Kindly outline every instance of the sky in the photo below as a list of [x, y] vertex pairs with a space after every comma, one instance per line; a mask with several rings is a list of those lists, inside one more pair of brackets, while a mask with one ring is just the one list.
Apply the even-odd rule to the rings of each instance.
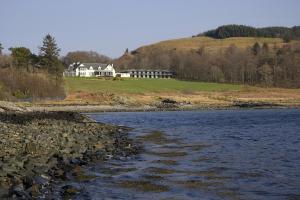
[[249, 1], [241, 0], [50, 0], [0, 0], [0, 42], [8, 54], [8, 47], [16, 47], [25, 46], [33, 52], [38, 54], [38, 48], [42, 43], [43, 37], [48, 33], [55, 37], [57, 43], [60, 48], [62, 56], [71, 51], [83, 50], [87, 52], [91, 50], [115, 58], [121, 56], [127, 48], [133, 50], [141, 46], [158, 42], [164, 40], [187, 37], [227, 24], [243, 24], [257, 27], [274, 26], [289, 26], [300, 25], [300, 0], [253, 0]]

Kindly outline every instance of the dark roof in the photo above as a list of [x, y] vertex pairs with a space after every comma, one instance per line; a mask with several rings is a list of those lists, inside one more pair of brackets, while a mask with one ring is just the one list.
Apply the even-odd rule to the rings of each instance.
[[97, 70], [100, 66], [102, 70], [106, 68], [108, 65], [109, 64], [97, 63], [80, 63], [81, 66], [81, 64], [88, 68], [92, 67], [94, 70]]
[[157, 70], [145, 69], [127, 69], [129, 70], [124, 70], [121, 72], [130, 72], [134, 71], [139, 72], [159, 72], [174, 73], [172, 71], [166, 70], [159, 70], [155, 69]]

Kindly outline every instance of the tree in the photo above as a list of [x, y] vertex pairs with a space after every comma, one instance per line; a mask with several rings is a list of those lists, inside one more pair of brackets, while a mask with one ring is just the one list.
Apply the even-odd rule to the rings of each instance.
[[0, 45], [0, 55], [2, 55], [2, 51], [4, 48], [3, 49], [1, 42]]
[[287, 33], [283, 36], [283, 40], [285, 43], [289, 43], [291, 40], [291, 35], [288, 33]]
[[254, 55], [258, 55], [260, 52], [261, 48], [258, 42], [257, 42], [253, 45], [252, 50], [252, 51]]
[[272, 67], [266, 63], [265, 64], [258, 68], [258, 72], [260, 76], [260, 83], [266, 86], [273, 86], [274, 82], [273, 71]]
[[31, 63], [31, 57], [32, 53], [31, 52], [28, 48], [24, 47], [16, 47], [14, 48], [12, 47], [8, 49], [11, 51], [11, 55], [13, 59], [13, 65], [19, 68], [26, 68], [28, 72], [29, 71], [29, 67]]
[[73, 52], [68, 52], [66, 56], [63, 57], [63, 63], [67, 66], [75, 62], [79, 62], [94, 63], [106, 63], [111, 61], [111, 58], [107, 57], [109, 56], [102, 55], [96, 52], [92, 51], [75, 51]]
[[58, 48], [54, 37], [53, 37], [49, 34], [48, 34], [44, 37], [43, 41], [43, 45], [40, 48], [41, 65], [45, 67], [48, 71], [49, 73], [54, 75], [55, 77], [56, 83], [57, 85], [59, 81], [62, 76], [63, 68], [63, 66], [58, 57], [59, 57], [60, 48]]
[[12, 57], [9, 55], [0, 55], [0, 68], [10, 67], [12, 63]]
[[42, 47], [40, 47], [40, 55], [42, 59], [42, 65], [50, 72], [56, 71], [55, 70], [55, 65], [57, 62], [59, 55], [60, 49], [57, 45], [54, 37], [53, 37], [49, 34], [47, 34], [44, 38]]
[[32, 70], [33, 74], [35, 71], [35, 67], [39, 67], [38, 66], [40, 62], [40, 57], [39, 56], [35, 54], [31, 54], [31, 60]]
[[129, 54], [129, 49], [127, 47], [124, 54], [127, 55]]
[[269, 53], [269, 47], [267, 43], [263, 43], [262, 49], [263, 53], [266, 53], [264, 54]]

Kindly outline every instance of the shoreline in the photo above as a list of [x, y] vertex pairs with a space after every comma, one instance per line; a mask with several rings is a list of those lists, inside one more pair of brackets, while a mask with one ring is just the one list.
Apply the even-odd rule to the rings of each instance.
[[46, 113], [51, 112], [72, 112], [76, 113], [117, 112], [150, 112], [173, 111], [190, 111], [213, 110], [232, 110], [255, 109], [300, 109], [300, 104], [294, 103], [296, 104], [290, 103], [281, 104], [265, 102], [254, 102], [250, 101], [246, 102], [237, 102], [230, 104], [209, 104], [211, 105], [203, 104], [180, 104], [176, 102], [174, 103], [162, 103], [154, 105], [112, 105], [90, 104], [48, 104], [36, 103], [12, 102], [8, 102], [0, 101], [0, 113], [15, 112], [27, 113], [40, 112]]
[[142, 112], [165, 111], [183, 111], [206, 110], [228, 110], [251, 109], [272, 109], [295, 108], [300, 108], [300, 102], [296, 101], [285, 101], [253, 100], [233, 100], [229, 102], [201, 102], [195, 103], [183, 101], [178, 101], [171, 98], [164, 98], [159, 101], [154, 102], [150, 103], [137, 103], [119, 104], [114, 102], [108, 103], [110, 104], [104, 103], [89, 102], [83, 103], [79, 102], [57, 101], [48, 101], [26, 102], [14, 102], [0, 101], [0, 113], [3, 113], [11, 111], [16, 112], [74, 112], [81, 113], [104, 112]]
[[255, 109], [299, 109], [300, 105], [281, 105], [273, 104], [275, 105], [269, 104], [243, 104], [239, 105], [230, 105], [226, 106], [222, 105], [219, 106], [215, 105], [210, 106], [196, 105], [186, 105], [182, 106], [180, 105], [152, 106], [144, 105], [146, 106], [135, 106], [113, 105], [54, 105], [40, 106], [36, 106], [24, 107], [30, 112], [76, 112], [80, 113], [109, 112], [150, 112], [173, 111], [195, 111], [200, 110], [198, 111], [205, 110], [232, 110]]
[[[71, 178], [78, 179], [85, 179], [92, 178], [85, 175], [80, 167], [94, 162], [136, 154], [138, 152], [138, 148], [131, 139], [128, 138], [128, 130], [123, 127], [115, 126], [96, 122], [82, 114], [71, 112], [21, 112], [9, 111], [11, 112], [0, 113], [0, 134], [1, 138], [0, 143], [0, 198], [17, 198], [26, 199], [37, 198], [46, 194], [51, 199], [52, 186], [56, 184], [60, 181], [70, 180]], [[69, 192], [74, 191], [74, 188], [65, 187], [66, 191], [61, 191], [63, 195], [70, 195]]]

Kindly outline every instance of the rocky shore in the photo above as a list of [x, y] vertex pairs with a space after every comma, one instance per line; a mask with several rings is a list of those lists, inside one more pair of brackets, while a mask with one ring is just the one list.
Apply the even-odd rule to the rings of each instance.
[[[66, 180], [70, 175], [75, 176], [83, 175], [80, 169], [80, 166], [96, 161], [126, 156], [137, 152], [137, 148], [127, 137], [127, 129], [114, 126], [97, 123], [82, 115], [72, 112], [24, 112], [20, 110], [12, 112], [2, 108], [5, 112], [0, 112], [0, 199], [10, 198], [17, 199], [32, 199], [42, 197], [51, 198], [51, 184], [58, 180]], [[72, 193], [72, 189], [66, 187], [66, 191]]]

